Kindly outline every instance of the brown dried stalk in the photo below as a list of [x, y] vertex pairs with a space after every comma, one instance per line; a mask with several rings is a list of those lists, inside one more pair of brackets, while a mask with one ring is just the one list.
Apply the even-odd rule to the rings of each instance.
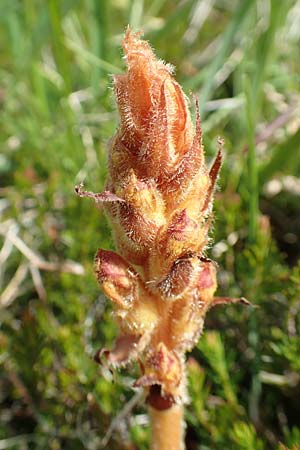
[[198, 107], [195, 128], [192, 123], [185, 96], [177, 82], [173, 79], [171, 67], [156, 59], [148, 43], [140, 39], [140, 34], [131, 32], [128, 28], [123, 41], [123, 47], [128, 70], [126, 74], [114, 76], [114, 89], [120, 115], [120, 126], [110, 145], [109, 154], [109, 173], [105, 192], [98, 194], [84, 191], [82, 186], [77, 186], [77, 193], [81, 196], [88, 196], [103, 204], [112, 228], [118, 253], [100, 249], [97, 254], [95, 268], [98, 280], [104, 292], [114, 303], [114, 314], [121, 331], [113, 351], [102, 350], [96, 358], [106, 358], [111, 365], [117, 367], [135, 359], [140, 363], [142, 374], [134, 386], [142, 386], [146, 390], [152, 425], [152, 450], [184, 450], [184, 433], [183, 406], [186, 399], [185, 353], [194, 347], [202, 331], [205, 314], [214, 304], [229, 303], [240, 299], [215, 298], [216, 283], [216, 264], [204, 256], [212, 219], [212, 200], [216, 181], [221, 164], [221, 140], [216, 158], [209, 171], [206, 167], [202, 143], [202, 139]]

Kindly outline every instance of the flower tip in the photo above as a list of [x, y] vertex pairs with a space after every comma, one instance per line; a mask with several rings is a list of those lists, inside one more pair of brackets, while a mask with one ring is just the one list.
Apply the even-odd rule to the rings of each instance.
[[147, 42], [140, 39], [143, 35], [144, 34], [143, 30], [138, 31], [136, 32], [132, 31], [132, 30], [129, 24], [127, 26], [124, 37], [122, 41], [122, 46], [124, 51], [127, 57], [130, 51], [136, 50], [136, 51], [141, 47], [147, 46], [149, 45]]

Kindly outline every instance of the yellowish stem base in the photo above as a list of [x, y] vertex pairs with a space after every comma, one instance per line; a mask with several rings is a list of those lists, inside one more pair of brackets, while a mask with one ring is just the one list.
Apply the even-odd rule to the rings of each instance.
[[162, 411], [149, 407], [149, 411], [151, 426], [151, 443], [150, 450], [185, 450], [184, 439], [184, 409], [183, 405], [174, 405], [170, 408]]

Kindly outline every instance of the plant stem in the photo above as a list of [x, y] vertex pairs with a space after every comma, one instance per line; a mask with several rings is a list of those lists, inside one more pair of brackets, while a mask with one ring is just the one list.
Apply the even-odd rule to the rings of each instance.
[[185, 450], [184, 437], [184, 406], [176, 404], [169, 408], [161, 411], [151, 407], [149, 407], [149, 412], [151, 424], [151, 443], [150, 450]]

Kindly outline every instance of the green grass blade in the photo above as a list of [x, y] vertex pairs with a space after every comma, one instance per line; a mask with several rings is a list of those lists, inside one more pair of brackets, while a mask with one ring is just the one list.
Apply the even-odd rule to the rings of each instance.
[[[241, 28], [243, 22], [249, 10], [253, 4], [253, 2], [248, 0], [240, 1], [238, 7], [229, 25], [224, 33], [221, 45], [218, 53], [208, 69], [206, 77], [201, 90], [201, 94], [199, 99], [200, 111], [202, 111], [202, 117], [204, 117], [204, 104], [211, 98], [214, 87], [214, 78], [217, 72], [225, 61], [230, 50], [234, 39], [237, 33]], [[185, 84], [186, 89], [196, 90], [198, 87], [201, 80], [201, 72], [189, 80]]]

